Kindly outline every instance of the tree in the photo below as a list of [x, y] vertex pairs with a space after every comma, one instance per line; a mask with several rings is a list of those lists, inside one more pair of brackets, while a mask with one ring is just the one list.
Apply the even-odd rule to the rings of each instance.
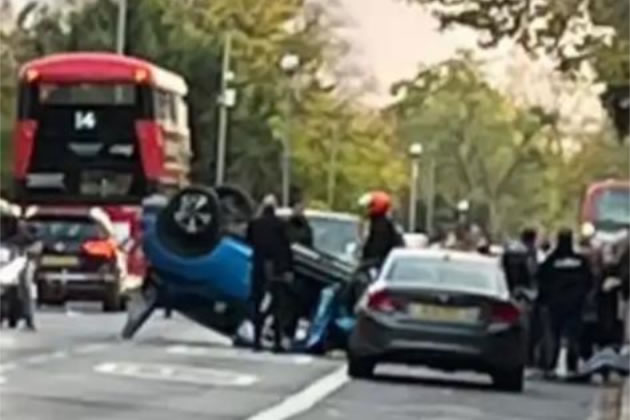
[[536, 194], [538, 189], [535, 180], [543, 168], [544, 162], [539, 150], [540, 140], [545, 137], [549, 116], [540, 109], [524, 110], [519, 109], [485, 82], [469, 54], [420, 71], [412, 80], [401, 82], [393, 90], [403, 98], [390, 109], [397, 119], [400, 139], [407, 145], [418, 140], [422, 141], [428, 158], [437, 163], [437, 189], [441, 198], [452, 210], [459, 201], [465, 199], [473, 203], [478, 212], [487, 214], [487, 230], [495, 236], [513, 229], [536, 210], [536, 203], [522, 200], [523, 194]]
[[419, 3], [432, 6], [444, 29], [459, 24], [474, 29], [481, 33], [480, 45], [485, 48], [494, 47], [504, 40], [511, 40], [534, 56], [545, 55], [554, 59], [559, 69], [568, 74], [579, 72], [585, 62], [590, 63], [596, 70], [600, 80], [608, 86], [608, 91], [603, 97], [603, 103], [615, 124], [622, 140], [628, 135], [628, 109], [627, 104], [630, 99], [630, 58], [628, 54], [630, 47], [630, 7], [627, 1], [609, 0], [412, 0]]

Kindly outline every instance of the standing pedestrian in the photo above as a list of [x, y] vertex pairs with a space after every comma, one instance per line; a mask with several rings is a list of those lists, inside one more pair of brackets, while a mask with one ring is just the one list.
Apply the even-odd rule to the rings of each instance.
[[[314, 306], [319, 298], [319, 287], [294, 276], [294, 280], [289, 290], [292, 298], [288, 300], [286, 304], [292, 306], [291, 311], [292, 317], [286, 322], [287, 329], [285, 333], [291, 340], [295, 337], [300, 317], [303, 316], [309, 317]], [[291, 244], [298, 244], [310, 248], [314, 247], [313, 229], [305, 214], [305, 210], [306, 204], [300, 191], [296, 191], [291, 195], [294, 199], [291, 210], [291, 214], [287, 221], [287, 228], [289, 239]]]
[[600, 331], [600, 298], [599, 300], [602, 283], [603, 266], [600, 250], [595, 246], [594, 239], [594, 229], [589, 223], [582, 227], [579, 245], [579, 252], [585, 256], [589, 262], [592, 275], [592, 286], [586, 297], [584, 307], [582, 320], [583, 322], [580, 337], [580, 357], [584, 360], [588, 360], [592, 357], [596, 345], [600, 343], [602, 335]]
[[[535, 228], [524, 228], [520, 235], [520, 241], [524, 251], [524, 271], [526, 287], [536, 293], [538, 292], [538, 270], [539, 264], [538, 233]], [[528, 329], [529, 333], [528, 346], [528, 361], [530, 366], [540, 366], [540, 345], [542, 341], [544, 328], [541, 307], [535, 300], [530, 306], [529, 310]]]
[[570, 229], [564, 229], [559, 232], [556, 247], [541, 266], [539, 273], [539, 302], [546, 310], [551, 331], [551, 336], [546, 346], [545, 371], [547, 375], [552, 375], [558, 360], [562, 339], [566, 340], [568, 347], [568, 354], [567, 367], [570, 372], [576, 372], [578, 365], [580, 328], [582, 323], [582, 315], [585, 301], [588, 293], [592, 286], [592, 273], [587, 258], [576, 252], [573, 245], [573, 235]]
[[292, 263], [292, 257], [290, 243], [285, 225], [276, 215], [277, 202], [275, 196], [269, 195], [264, 198], [259, 216], [248, 225], [246, 237], [253, 249], [252, 286], [251, 296], [254, 307], [254, 349], [261, 349], [261, 337], [267, 313], [262, 306], [266, 294], [271, 293], [271, 314], [274, 325], [274, 351], [281, 351], [283, 334], [287, 329], [286, 324], [291, 318], [289, 311], [291, 307], [288, 301]]
[[390, 196], [383, 192], [373, 192], [360, 202], [365, 205], [369, 222], [368, 235], [363, 248], [362, 259], [363, 263], [368, 263], [380, 268], [392, 249], [404, 246], [404, 240], [402, 235], [398, 230], [389, 215], [390, 215], [392, 205]]

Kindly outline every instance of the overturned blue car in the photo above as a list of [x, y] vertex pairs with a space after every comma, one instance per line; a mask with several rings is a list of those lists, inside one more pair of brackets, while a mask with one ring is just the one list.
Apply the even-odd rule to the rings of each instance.
[[[233, 187], [187, 187], [169, 200], [158, 200], [145, 206], [145, 219], [143, 247], [150, 268], [140, 291], [136, 290], [128, 309], [128, 318], [122, 332], [122, 337], [130, 340], [158, 307], [169, 308], [202, 325], [235, 338], [240, 326], [249, 319], [253, 311], [250, 298], [251, 249], [244, 239], [245, 230], [255, 211], [255, 205], [248, 195]], [[346, 339], [353, 325], [353, 307], [369, 281], [369, 277], [358, 266], [352, 255], [358, 242], [359, 222], [355, 216], [320, 212], [306, 212], [314, 232], [314, 249], [307, 248], [296, 244], [292, 246], [295, 278], [293, 285], [296, 315], [308, 325], [306, 336], [294, 343], [295, 348], [304, 351], [319, 352], [334, 348], [344, 348]], [[286, 211], [279, 209], [279, 217], [286, 215]], [[243, 343], [243, 336], [238, 341]]]

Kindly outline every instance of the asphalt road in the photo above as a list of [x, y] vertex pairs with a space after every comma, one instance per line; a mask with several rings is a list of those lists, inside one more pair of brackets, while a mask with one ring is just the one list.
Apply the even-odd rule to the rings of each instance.
[[38, 315], [39, 329], [36, 333], [3, 329], [0, 333], [0, 419], [5, 420], [101, 420], [164, 420], [213, 419], [281, 420], [290, 417], [302, 420], [338, 419], [419, 420], [429, 419], [446, 420], [596, 420], [603, 417], [594, 416], [601, 393], [599, 387], [546, 383], [530, 380], [523, 395], [498, 393], [489, 388], [489, 380], [482, 376], [466, 375], [445, 375], [425, 370], [386, 366], [379, 370], [375, 381], [350, 381], [345, 374], [343, 359], [331, 357], [324, 359], [298, 355], [274, 355], [230, 348], [224, 338], [177, 317], [166, 321], [157, 314], [132, 342], [123, 342], [116, 337], [124, 321], [124, 314], [105, 314], [86, 308], [69, 312], [47, 311]]

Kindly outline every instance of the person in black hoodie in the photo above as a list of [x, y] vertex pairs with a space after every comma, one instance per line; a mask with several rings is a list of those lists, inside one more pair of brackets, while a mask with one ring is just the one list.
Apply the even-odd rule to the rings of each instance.
[[568, 371], [576, 372], [578, 363], [580, 330], [582, 321], [582, 314], [586, 298], [592, 286], [593, 277], [592, 272], [588, 259], [574, 250], [573, 243], [573, 236], [571, 230], [563, 229], [559, 233], [556, 247], [542, 264], [539, 271], [539, 302], [546, 310], [551, 331], [551, 338], [546, 356], [544, 366], [545, 370], [549, 375], [554, 369], [558, 360], [561, 340], [564, 336], [568, 343]]
[[388, 194], [381, 192], [375, 192], [370, 194], [366, 202], [369, 221], [369, 232], [363, 248], [362, 258], [362, 262], [372, 264], [376, 267], [380, 268], [393, 248], [404, 246], [404, 241], [402, 236], [390, 218], [389, 213], [391, 209], [391, 199]]
[[254, 349], [261, 349], [261, 335], [267, 313], [261, 306], [268, 291], [271, 295], [271, 312], [274, 322], [274, 351], [282, 351], [282, 334], [287, 330], [286, 323], [291, 321], [291, 314], [287, 313], [291, 306], [288, 301], [292, 265], [292, 253], [285, 223], [276, 216], [276, 198], [270, 194], [263, 201], [260, 215], [248, 225], [246, 237], [253, 250], [252, 267], [252, 299], [254, 307]]

